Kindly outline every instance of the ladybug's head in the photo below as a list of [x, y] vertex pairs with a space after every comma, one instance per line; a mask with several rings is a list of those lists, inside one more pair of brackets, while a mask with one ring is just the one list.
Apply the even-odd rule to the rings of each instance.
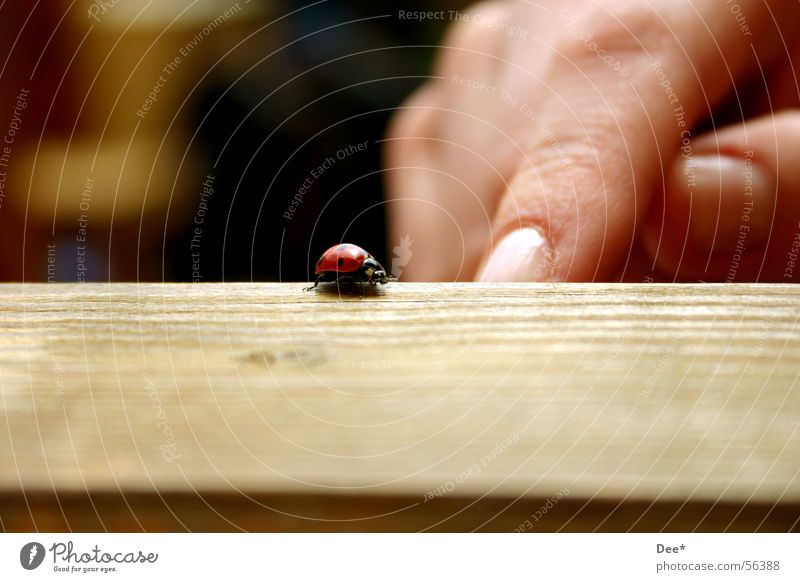
[[370, 282], [385, 284], [388, 283], [389, 279], [383, 267], [374, 258], [370, 257], [363, 261], [361, 269]]

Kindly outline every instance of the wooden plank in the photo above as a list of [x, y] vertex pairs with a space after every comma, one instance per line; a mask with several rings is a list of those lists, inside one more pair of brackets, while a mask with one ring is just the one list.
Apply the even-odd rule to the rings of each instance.
[[325, 532], [512, 532], [516, 531], [551, 532], [781, 532], [796, 531], [800, 508], [795, 504], [775, 504], [690, 501], [618, 501], [569, 497], [548, 508], [548, 498], [452, 495], [421, 504], [418, 496], [362, 495], [354, 494], [318, 495], [314, 494], [268, 495], [252, 492], [202, 493], [151, 492], [132, 493], [92, 493], [0, 495], [0, 523], [7, 532], [52, 531], [237, 532], [241, 531], [284, 532], [320, 531]]
[[[324, 529], [317, 520], [370, 522], [378, 529], [423, 529], [450, 520], [453, 528], [513, 528], [553, 499], [561, 507], [546, 528], [649, 527], [794, 529], [800, 514], [800, 329], [800, 288], [777, 285], [555, 285], [393, 284], [365, 298], [322, 292], [303, 293], [301, 284], [4, 285], [0, 289], [0, 513], [4, 528], [40, 527], [33, 521], [68, 524], [68, 509], [46, 519], [47, 507], [93, 508], [92, 498], [106, 498], [108, 507], [124, 508], [128, 499], [188, 499], [209, 517], [188, 519], [193, 529], [218, 528], [220, 520], [204, 499], [215, 498], [250, 530], [258, 499], [288, 506], [285, 515], [309, 505], [293, 528]], [[617, 519], [640, 507], [644, 521]], [[173, 514], [169, 503], [153, 520], [160, 523]], [[136, 528], [135, 511], [118, 523]], [[499, 506], [508, 514], [491, 527]], [[378, 519], [364, 508], [396, 516]], [[287, 521], [262, 519], [263, 528]], [[694, 507], [688, 522], [679, 516]]]

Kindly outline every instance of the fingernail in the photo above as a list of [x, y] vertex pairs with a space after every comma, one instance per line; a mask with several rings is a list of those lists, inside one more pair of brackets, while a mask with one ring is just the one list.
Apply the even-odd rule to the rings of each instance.
[[762, 168], [752, 157], [742, 157], [709, 155], [693, 157], [684, 164], [683, 188], [695, 182], [688, 190], [691, 198], [690, 236], [695, 243], [714, 251], [734, 250], [738, 246], [749, 249], [765, 242], [769, 236], [777, 185], [772, 173]]
[[553, 270], [556, 254], [540, 231], [532, 227], [525, 227], [513, 231], [504, 237], [494, 249], [480, 275], [480, 280], [484, 282], [510, 282], [543, 281], [548, 280]]

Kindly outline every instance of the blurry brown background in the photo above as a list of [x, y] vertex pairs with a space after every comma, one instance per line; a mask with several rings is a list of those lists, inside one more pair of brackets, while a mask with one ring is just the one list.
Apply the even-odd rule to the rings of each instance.
[[[78, 1], [71, 3], [64, 0], [37, 4], [5, 3], [0, 10], [0, 154], [0, 242], [0, 279], [8, 281], [131, 281], [306, 280], [317, 253], [344, 238], [385, 257], [384, 221], [379, 160], [380, 140], [391, 112], [428, 73], [434, 46], [447, 24], [446, 20], [409, 21], [398, 18], [398, 10], [461, 8], [465, 2], [415, 0], [383, 3], [331, 1], [303, 4], [255, 0], [155, 2], [150, 0]], [[291, 206], [299, 189], [329, 157], [336, 161], [311, 183], [296, 206]], [[366, 142], [366, 147], [353, 154], [351, 147]]]

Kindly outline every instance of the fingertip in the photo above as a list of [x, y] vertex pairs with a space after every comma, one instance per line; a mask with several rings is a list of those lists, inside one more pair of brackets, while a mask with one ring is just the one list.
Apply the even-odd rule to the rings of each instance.
[[548, 281], [552, 276], [557, 253], [551, 244], [539, 229], [532, 226], [515, 229], [504, 236], [492, 251], [480, 272], [478, 279], [483, 282], [525, 282]]
[[680, 160], [667, 183], [666, 194], [668, 210], [685, 209], [689, 212], [688, 221], [688, 236], [692, 245], [713, 252], [735, 248], [742, 233], [747, 232], [748, 246], [763, 245], [769, 236], [776, 193], [776, 181], [774, 175], [746, 152], [742, 156], [726, 155], [703, 155]]

